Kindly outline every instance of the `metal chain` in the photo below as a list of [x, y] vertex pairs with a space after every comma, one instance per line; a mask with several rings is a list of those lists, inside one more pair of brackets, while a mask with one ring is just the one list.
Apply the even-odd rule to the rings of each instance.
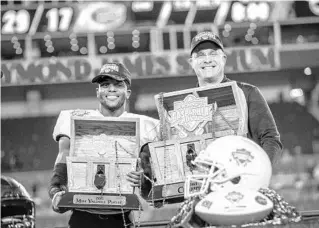
[[[300, 222], [302, 217], [295, 207], [291, 206], [277, 193], [273, 190], [267, 188], [263, 188], [258, 191], [267, 197], [274, 203], [274, 207], [271, 213], [265, 218], [262, 221], [254, 223], [250, 223], [240, 226], [243, 227], [252, 227], [270, 225], [280, 225], [290, 223], [295, 223]], [[172, 218], [170, 224], [171, 227], [191, 227], [188, 225], [191, 221], [196, 222], [191, 219], [194, 212], [194, 204], [198, 202], [201, 199], [198, 197], [194, 197], [185, 200], [181, 205], [178, 211], [177, 215]], [[204, 221], [197, 219], [196, 223], [200, 222], [205, 223]], [[210, 226], [207, 224], [204, 225], [204, 227], [216, 227], [214, 226]]]
[[[116, 158], [117, 174], [118, 186], [120, 199], [122, 197], [121, 188], [121, 182], [120, 169], [119, 165], [118, 154], [117, 141], [115, 141], [115, 148]], [[124, 210], [121, 202], [121, 207], [122, 217], [124, 225], [125, 228], [128, 227], [129, 224], [126, 223]]]
[[167, 164], [167, 150], [166, 143], [167, 137], [166, 120], [164, 112], [164, 100], [163, 93], [162, 91], [159, 95], [160, 101], [160, 123], [161, 139], [164, 143], [164, 168], [163, 172], [164, 180], [164, 185], [162, 190], [162, 194], [163, 198], [162, 205], [164, 206], [166, 198], [166, 192], [167, 188], [166, 179], [167, 172], [166, 174]]
[[[117, 145], [118, 145], [128, 153], [130, 153], [122, 146], [121, 145], [121, 144], [116, 141], [115, 142], [116, 159], [116, 161], [118, 170], [119, 170], [118, 161], [118, 152]], [[140, 227], [140, 220], [142, 211], [141, 210], [141, 205], [139, 204], [138, 216], [137, 225], [138, 228]], [[122, 215], [124, 224], [125, 228], [126, 227], [131, 224], [126, 224], [125, 220], [124, 211], [123, 207], [121, 206]], [[139, 187], [140, 185], [139, 189], [138, 187], [139, 195], [141, 195], [141, 187], [142, 183], [141, 182], [141, 177], [139, 181]], [[119, 181], [119, 187], [120, 195], [121, 197], [121, 192], [120, 185], [121, 177]], [[133, 223], [134, 227], [136, 227], [135, 224], [134, 225]], [[117, 176], [120, 177], [120, 175]], [[145, 176], [144, 173], [143, 175]]]
[[212, 103], [212, 138], [215, 139], [216, 139], [216, 137], [215, 132], [216, 134], [215, 129], [215, 125], [214, 116], [215, 118], [217, 107], [215, 111], [215, 104], [217, 103]]
[[[215, 114], [219, 114], [229, 127], [230, 129], [234, 131], [235, 135], [237, 135], [237, 131], [236, 130], [232, 125], [219, 110], [216, 102], [214, 103], [212, 103], [212, 136], [214, 140], [216, 137], [215, 123], [214, 118], [217, 115]], [[216, 105], [216, 110], [214, 106]]]
[[151, 178], [153, 179], [148, 178], [145, 174], [144, 176], [146, 179], [150, 181], [152, 186], [151, 187], [151, 195], [152, 193], [151, 197], [152, 205], [155, 206], [154, 197], [154, 187], [155, 183], [154, 172], [152, 165], [151, 167], [152, 172], [152, 176]]
[[[135, 157], [134, 153], [129, 152], [129, 151], [122, 146], [119, 142], [116, 143], [128, 154], [134, 157]], [[136, 148], [135, 146], [134, 151]]]
[[274, 207], [271, 213], [262, 221], [257, 223], [252, 223], [244, 225], [247, 227], [250, 226], [264, 226], [270, 224], [274, 225], [278, 225], [290, 223], [294, 222], [295, 223], [300, 222], [302, 217], [295, 207], [289, 205], [284, 199], [284, 198], [277, 193], [273, 190], [268, 188], [263, 188], [258, 191], [268, 197], [273, 203]]
[[[141, 204], [139, 203], [138, 217], [137, 224], [138, 224], [137, 227], [139, 228], [140, 226], [140, 220], [142, 211], [141, 210]], [[139, 186], [138, 191], [140, 192], [138, 192], [141, 197], [142, 178], [142, 176], [139, 180]], [[136, 227], [135, 224], [134, 222], [134, 227]], [[144, 171], [143, 174], [144, 176]], [[139, 168], [141, 168], [140, 166]]]

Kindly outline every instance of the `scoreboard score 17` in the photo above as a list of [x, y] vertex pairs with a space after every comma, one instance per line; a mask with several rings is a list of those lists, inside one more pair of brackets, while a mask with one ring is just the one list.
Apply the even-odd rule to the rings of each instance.
[[94, 32], [105, 31], [109, 29], [113, 29], [122, 25], [126, 19], [126, 6], [120, 3], [120, 4], [108, 2], [96, 2], [94, 3], [86, 2], [80, 3], [59, 3], [59, 5], [52, 5], [44, 4], [32, 5], [27, 8], [19, 7], [3, 9], [5, 7], [2, 7], [1, 14], [1, 35], [33, 35], [39, 33], [61, 33], [69, 31], [76, 32]]
[[[74, 10], [72, 7], [60, 7], [45, 9], [41, 5], [34, 9], [27, 9], [7, 10], [2, 13], [2, 25], [1, 34], [5, 35], [22, 34], [30, 33], [33, 34], [36, 32], [63, 32], [69, 30], [73, 18]], [[39, 23], [46, 21], [46, 23]]]

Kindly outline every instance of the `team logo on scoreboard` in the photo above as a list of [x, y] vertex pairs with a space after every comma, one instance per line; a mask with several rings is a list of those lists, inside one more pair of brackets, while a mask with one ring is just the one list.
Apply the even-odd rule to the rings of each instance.
[[234, 152], [232, 152], [232, 155], [235, 160], [236, 161], [238, 165], [243, 166], [245, 166], [253, 160], [254, 158], [251, 153], [251, 152], [247, 151], [249, 150], [243, 149], [238, 149]]
[[188, 95], [183, 101], [175, 101], [173, 107], [174, 105], [174, 110], [167, 112], [169, 113], [171, 126], [179, 129], [182, 127], [188, 131], [192, 132], [198, 127], [203, 128], [207, 122], [212, 120], [212, 105], [208, 105], [207, 97], [196, 97], [192, 94]]
[[74, 25], [74, 32], [90, 32], [88, 31], [97, 32], [103, 32], [120, 27], [126, 20], [127, 15], [127, 11], [126, 6], [122, 3], [100, 2], [88, 2], [79, 5], [79, 15]]

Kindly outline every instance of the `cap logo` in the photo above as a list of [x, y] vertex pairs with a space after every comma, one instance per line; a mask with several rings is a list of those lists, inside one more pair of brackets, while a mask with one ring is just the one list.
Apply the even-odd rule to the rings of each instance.
[[197, 35], [196, 34], [195, 40], [196, 42], [202, 40], [213, 39], [218, 40], [218, 39], [216, 35], [211, 33], [212, 32], [203, 32], [201, 33]]
[[119, 68], [118, 65], [114, 64], [107, 64], [105, 65], [101, 68], [100, 74], [101, 73], [109, 73], [110, 71], [114, 71], [119, 72]]

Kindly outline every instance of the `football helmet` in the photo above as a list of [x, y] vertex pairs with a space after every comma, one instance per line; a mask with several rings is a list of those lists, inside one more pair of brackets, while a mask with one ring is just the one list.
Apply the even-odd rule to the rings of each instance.
[[4, 176], [1, 176], [1, 228], [35, 228], [35, 204], [26, 190], [23, 185], [18, 182], [12, 178]]
[[272, 173], [272, 168], [270, 160], [266, 153], [258, 144], [247, 138], [240, 136], [226, 136], [217, 139], [210, 143], [205, 150], [200, 152], [193, 162], [196, 167], [192, 175], [186, 177], [184, 189], [185, 189], [184, 197], [187, 198], [197, 196], [203, 196], [208, 194], [209, 192], [218, 191], [224, 188], [233, 187], [244, 187], [253, 190], [257, 190], [261, 188], [266, 188], [269, 186]]

